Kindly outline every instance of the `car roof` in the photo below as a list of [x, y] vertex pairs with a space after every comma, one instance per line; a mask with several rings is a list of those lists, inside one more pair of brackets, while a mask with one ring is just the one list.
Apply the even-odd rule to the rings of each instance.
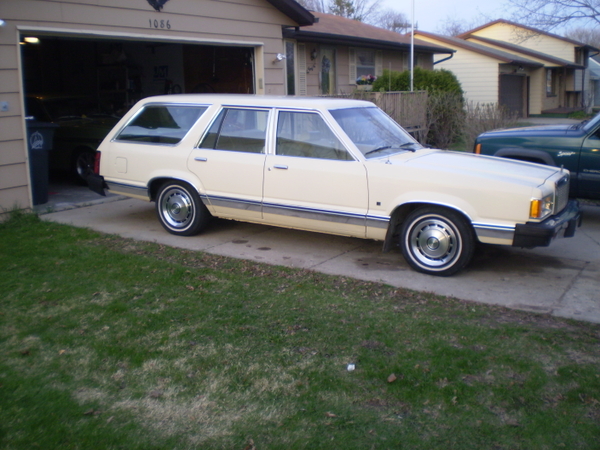
[[308, 108], [312, 109], [316, 108], [333, 109], [356, 107], [375, 107], [373, 103], [368, 101], [343, 98], [317, 97], [278, 96], [270, 95], [244, 94], [177, 94], [175, 95], [165, 95], [148, 97], [140, 101], [140, 104], [155, 103], [198, 104], [215, 104], [266, 107], [275, 107]]

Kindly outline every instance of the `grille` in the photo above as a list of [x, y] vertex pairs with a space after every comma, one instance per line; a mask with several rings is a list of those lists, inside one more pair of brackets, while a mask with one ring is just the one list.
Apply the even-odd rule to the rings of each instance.
[[569, 176], [565, 176], [559, 180], [556, 184], [555, 214], [561, 212], [566, 206], [568, 202], [569, 198]]

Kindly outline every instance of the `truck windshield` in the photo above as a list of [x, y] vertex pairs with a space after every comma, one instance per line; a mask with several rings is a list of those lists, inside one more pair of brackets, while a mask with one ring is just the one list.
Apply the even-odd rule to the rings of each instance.
[[581, 124], [584, 130], [587, 131], [597, 127], [597, 126], [600, 122], [600, 113], [598, 113], [598, 114], [588, 121], [585, 121]]
[[375, 107], [368, 108], [350, 108], [329, 110], [333, 117], [365, 157], [370, 158], [385, 156], [401, 152], [415, 151], [424, 147], [379, 108]]

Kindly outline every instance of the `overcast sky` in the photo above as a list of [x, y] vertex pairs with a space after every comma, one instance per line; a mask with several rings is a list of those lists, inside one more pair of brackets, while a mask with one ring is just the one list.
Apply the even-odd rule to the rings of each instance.
[[[475, 21], [477, 21], [476, 25], [481, 25], [487, 21], [481, 18], [482, 15], [488, 16], [490, 21], [502, 18], [509, 20], [511, 19], [510, 14], [507, 10], [503, 0], [414, 0], [415, 16], [415, 22], [421, 30], [429, 32], [437, 32], [448, 19], [461, 20], [470, 25]], [[390, 8], [405, 14], [410, 21], [411, 18], [411, 10], [413, 0], [382, 0], [382, 8]]]

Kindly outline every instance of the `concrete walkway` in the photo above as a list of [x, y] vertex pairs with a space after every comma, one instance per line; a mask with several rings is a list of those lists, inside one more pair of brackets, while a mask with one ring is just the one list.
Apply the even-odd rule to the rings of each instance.
[[153, 203], [119, 197], [108, 202], [41, 215], [42, 219], [82, 227], [87, 227], [101, 232], [193, 250], [272, 264], [309, 269], [329, 274], [341, 275], [483, 303], [492, 304], [580, 320], [600, 323], [600, 205], [584, 205], [584, 225], [577, 232], [574, 238], [557, 240], [550, 247], [529, 250], [498, 246], [481, 245], [470, 267], [454, 277], [442, 278], [419, 274], [410, 269], [399, 252], [381, 253], [381, 243], [377, 242], [216, 219], [205, 232], [195, 237], [178, 237], [168, 234], [160, 225], [155, 215]]

